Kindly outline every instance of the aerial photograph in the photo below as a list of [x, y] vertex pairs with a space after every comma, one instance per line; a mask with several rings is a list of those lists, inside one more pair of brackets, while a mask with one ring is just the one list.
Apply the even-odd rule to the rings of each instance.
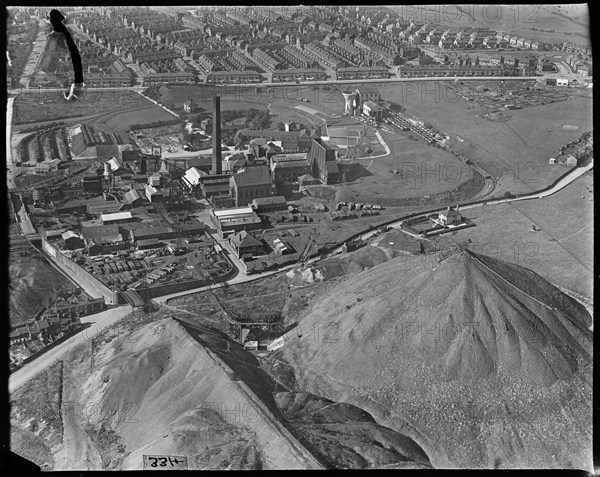
[[41, 472], [99, 470], [566, 469], [593, 476], [598, 467], [593, 450], [593, 65], [589, 4], [510, 4], [394, 5], [96, 6], [4, 6], [6, 32], [7, 370], [7, 408], [2, 466]]

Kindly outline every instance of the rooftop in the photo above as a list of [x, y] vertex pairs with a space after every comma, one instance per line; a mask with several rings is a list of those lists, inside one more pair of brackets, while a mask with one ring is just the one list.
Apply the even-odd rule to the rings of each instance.
[[62, 236], [63, 240], [67, 240], [71, 238], [81, 238], [78, 234], [74, 232], [69, 230], [69, 231], [63, 233]]
[[128, 211], [126, 212], [121, 212], [106, 214], [101, 214], [101, 220], [104, 222], [118, 220], [129, 220], [133, 218], [132, 213]]
[[154, 238], [143, 239], [139, 240], [136, 241], [137, 245], [140, 246], [155, 245], [159, 244], [159, 242], [158, 238], [154, 237]]
[[115, 224], [111, 224], [109, 225], [104, 225], [94, 226], [82, 227], [82, 233], [83, 237], [87, 240], [95, 239], [103, 237], [114, 237], [119, 235], [119, 227]]
[[244, 247], [256, 246], [260, 246], [263, 244], [260, 241], [246, 231], [244, 230], [234, 235], [231, 239], [232, 244], [239, 248]]
[[271, 185], [271, 179], [268, 167], [263, 165], [253, 166], [247, 167], [232, 176], [231, 179], [238, 187], [247, 187], [254, 186]]
[[257, 198], [253, 199], [252, 204], [257, 205], [261, 205], [282, 204], [286, 204], [287, 202], [284, 196], [274, 196], [272, 197], [267, 197]]
[[228, 218], [232, 217], [245, 215], [250, 214], [255, 214], [251, 207], [247, 206], [248, 207], [239, 207], [217, 210], [213, 210], [212, 213], [218, 218]]

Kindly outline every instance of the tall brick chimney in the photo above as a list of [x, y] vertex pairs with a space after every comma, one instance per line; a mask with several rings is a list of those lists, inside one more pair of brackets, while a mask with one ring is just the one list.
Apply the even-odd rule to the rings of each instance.
[[222, 166], [221, 143], [221, 130], [220, 107], [220, 96], [215, 94], [214, 99], [213, 126], [213, 135], [212, 174], [222, 174]]

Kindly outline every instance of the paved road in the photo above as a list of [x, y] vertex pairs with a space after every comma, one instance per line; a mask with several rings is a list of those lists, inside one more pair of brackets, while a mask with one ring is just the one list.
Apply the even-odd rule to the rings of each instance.
[[[216, 84], [212, 86], [255, 87], [259, 86], [278, 87], [301, 86], [343, 84], [384, 83], [433, 81], [510, 81], [519, 80], [523, 81], [534, 80], [541, 80], [544, 76], [521, 76], [513, 77], [509, 76], [501, 77], [496, 76], [486, 77], [474, 77], [470, 76], [466, 77], [452, 77], [443, 76], [439, 77], [417, 77], [405, 78], [371, 79], [338, 80], [322, 81], [304, 81], [297, 83], [292, 82], [258, 83], [244, 83]], [[21, 92], [65, 92], [67, 88], [30, 88], [28, 89], [8, 89], [9, 94], [18, 94]], [[110, 87], [94, 88], [86, 86], [84, 91], [109, 90], [121, 90], [128, 89], [138, 91], [142, 91], [148, 88], [141, 86], [119, 87]], [[198, 83], [198, 85], [206, 85], [203, 83]]]
[[[89, 317], [82, 318], [82, 322], [94, 323], [94, 330], [80, 333], [12, 374], [9, 379], [9, 392], [12, 392], [32, 377], [48, 367], [67, 352], [83, 341], [91, 338], [101, 330], [115, 323], [132, 310], [130, 306], [126, 305]], [[487, 206], [546, 197], [556, 193], [593, 168], [593, 163], [585, 167], [575, 169], [561, 180], [553, 187], [547, 191], [529, 194], [518, 198], [493, 200], [486, 203]], [[239, 274], [225, 284], [230, 285], [258, 280], [271, 275], [303, 266], [303, 264], [295, 263], [277, 270], [249, 275]], [[165, 303], [170, 299], [224, 286], [225, 282], [158, 297], [153, 300], [159, 303]], [[341, 248], [334, 250], [325, 257], [315, 257], [307, 261], [305, 265], [310, 264], [339, 252]], [[360, 238], [367, 239], [375, 235], [377, 231], [367, 231]], [[389, 225], [397, 228], [406, 218], [401, 218]], [[483, 204], [461, 206], [463, 210], [481, 207]], [[434, 209], [420, 213], [418, 217], [426, 216], [438, 209]]]
[[[539, 199], [552, 195], [559, 191], [593, 168], [593, 162], [585, 167], [576, 168], [569, 174], [559, 181], [555, 186], [548, 190], [543, 192], [536, 192], [516, 198], [506, 199], [491, 200], [487, 202], [483, 203], [461, 206], [461, 210], [465, 210], [472, 209], [483, 206], [488, 206], [508, 203], [516, 201]], [[403, 217], [387, 225], [388, 227], [399, 228], [403, 221], [409, 217]], [[410, 218], [415, 218], [424, 217], [440, 209], [439, 207], [423, 212], [416, 216]], [[365, 240], [375, 235], [378, 231], [374, 230], [362, 234], [359, 239]], [[328, 256], [341, 252], [341, 246], [328, 254]]]
[[78, 333], [59, 345], [43, 354], [39, 357], [11, 374], [9, 377], [9, 393], [13, 393], [18, 388], [24, 384], [33, 377], [46, 369], [62, 358], [65, 354], [84, 342], [88, 342], [102, 330], [114, 324], [128, 314], [133, 311], [131, 306], [127, 305], [123, 305], [97, 314], [88, 316], [81, 318], [82, 323], [91, 323], [92, 326]]

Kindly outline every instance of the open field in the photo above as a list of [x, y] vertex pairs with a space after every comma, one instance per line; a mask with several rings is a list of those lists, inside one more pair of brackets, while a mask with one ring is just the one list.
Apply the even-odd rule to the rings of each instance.
[[168, 106], [172, 106], [175, 111], [182, 110], [184, 102], [191, 98], [200, 107], [210, 112], [212, 109], [213, 95], [217, 94], [221, 94], [221, 111], [228, 110], [247, 109], [251, 107], [258, 109], [267, 109], [266, 101], [264, 101], [264, 97], [252, 93], [253, 88], [247, 88], [248, 92], [244, 89], [234, 87], [226, 88], [216, 88], [211, 86], [199, 85], [172, 85], [159, 87], [159, 96], [156, 100]]
[[92, 126], [99, 131], [112, 132], [118, 132], [124, 138], [126, 138], [130, 125], [136, 124], [151, 123], [159, 121], [173, 120], [178, 119], [161, 108], [151, 104], [149, 102], [145, 102], [143, 107], [125, 111], [117, 112], [98, 118], [86, 123]]
[[21, 92], [15, 100], [13, 123], [17, 125], [33, 123], [52, 120], [59, 121], [65, 118], [88, 116], [95, 114], [117, 112], [142, 107], [148, 107], [150, 103], [135, 92], [127, 90], [86, 91], [77, 101], [66, 101], [62, 92], [36, 92], [35, 90], [30, 92], [26, 91]]
[[433, 5], [405, 6], [392, 7], [395, 11], [420, 21], [440, 22], [449, 28], [472, 27], [486, 27], [540, 41], [557, 42], [573, 41], [577, 43], [585, 43], [589, 41], [589, 11], [586, 4], [562, 5], [452, 5], [437, 6]]
[[354, 195], [355, 199], [360, 202], [377, 203], [385, 206], [404, 205], [403, 201], [413, 198], [423, 198], [433, 203], [456, 200], [460, 197], [445, 194], [462, 186], [469, 188], [461, 193], [462, 199], [467, 198], [478, 192], [483, 186], [483, 179], [467, 165], [442, 149], [436, 148], [417, 140], [410, 139], [410, 133], [399, 131], [393, 134], [381, 131], [382, 137], [391, 150], [391, 154], [383, 157], [376, 157], [368, 162], [368, 157], [361, 159], [359, 163], [344, 165], [346, 172], [344, 188]]
[[[593, 202], [589, 199], [594, 195], [585, 188], [593, 186], [593, 177], [588, 174], [583, 176], [556, 194], [541, 200], [533, 200], [480, 208], [465, 211], [465, 215], [475, 222], [477, 226], [451, 234], [453, 239], [458, 242], [469, 239], [474, 242], [469, 248], [477, 253], [482, 253], [527, 267], [554, 283], [589, 297], [593, 297]], [[532, 232], [532, 224], [536, 225], [542, 231]]]
[[[471, 108], [471, 102], [444, 97], [444, 82], [428, 82], [414, 88], [385, 85], [379, 88], [384, 99], [398, 103], [407, 108], [407, 113], [432, 124], [452, 137], [454, 146], [488, 172], [499, 179], [495, 195], [501, 195], [505, 192], [521, 193], [539, 189], [553, 182], [565, 170], [548, 164], [548, 158], [556, 156], [558, 148], [577, 138], [592, 127], [592, 110], [591, 91], [581, 90], [580, 95], [569, 100], [518, 110], [510, 111], [512, 118], [505, 122], [489, 121], [481, 117], [483, 110], [479, 108]], [[562, 127], [566, 124], [579, 126], [579, 130], [567, 130]]]

